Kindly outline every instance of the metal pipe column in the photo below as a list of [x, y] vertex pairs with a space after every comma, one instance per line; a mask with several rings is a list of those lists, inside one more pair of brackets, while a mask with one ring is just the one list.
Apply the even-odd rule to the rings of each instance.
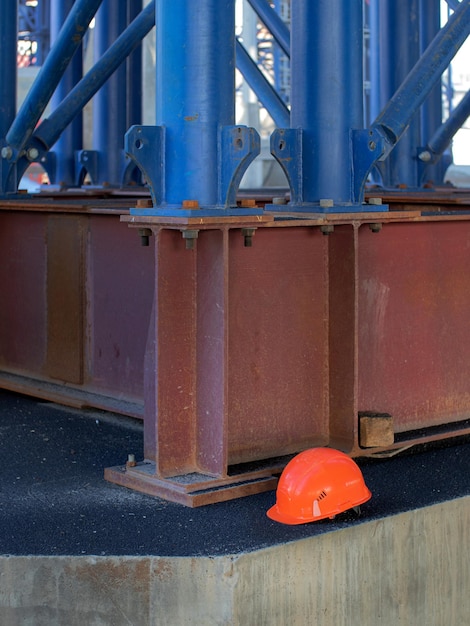
[[17, 64], [18, 4], [17, 0], [6, 0], [0, 3], [0, 77], [0, 146], [2, 150], [2, 156], [0, 164], [0, 189], [4, 192], [17, 192], [16, 177], [9, 175], [9, 165], [6, 159], [9, 151], [5, 145], [7, 132], [14, 120], [16, 113]]
[[[142, 100], [143, 96], [142, 73], [142, 47], [140, 44], [129, 56], [127, 60], [127, 114], [126, 129], [135, 124], [140, 124], [142, 121]], [[142, 10], [143, 0], [130, 0], [128, 10], [127, 23], [130, 24], [138, 17]]]
[[[97, 171], [92, 177], [95, 184], [120, 186], [124, 167], [124, 135], [127, 129], [126, 63], [123, 63], [107, 81], [95, 96], [93, 102], [93, 140], [92, 145], [98, 156]], [[97, 62], [125, 29], [127, 25], [127, 3], [117, 3], [112, 0], [103, 0], [96, 16], [94, 57]]]
[[185, 200], [196, 200], [202, 206], [212, 206], [218, 203], [217, 177], [211, 164], [217, 164], [218, 126], [234, 124], [235, 116], [235, 96], [234, 75], [235, 63], [234, 40], [235, 23], [234, 0], [204, 0], [195, 8], [193, 3], [182, 0], [156, 0], [156, 44], [157, 66], [156, 95], [156, 123], [166, 129], [165, 172], [166, 200], [169, 205], [180, 205]]
[[271, 151], [285, 171], [291, 190], [290, 210], [332, 212], [357, 210], [362, 204], [364, 182], [378, 148], [371, 137], [365, 137], [363, 129], [363, 0], [293, 0], [291, 8], [291, 118], [290, 129], [276, 130], [271, 137]]
[[[380, 107], [383, 109], [420, 57], [419, 26], [419, 0], [379, 0], [379, 49], [372, 52], [379, 55], [381, 66], [380, 82], [378, 86], [380, 97]], [[420, 132], [420, 116], [416, 112], [409, 127], [394, 150], [380, 166], [383, 184], [388, 187], [394, 187], [401, 184], [411, 187], [418, 187], [417, 174], [417, 149], [421, 145]]]
[[[442, 107], [442, 85], [440, 81], [434, 88], [422, 106], [421, 111], [421, 145], [426, 146], [439, 128], [441, 127], [443, 114]], [[422, 55], [440, 29], [440, 0], [420, 0], [420, 50]], [[435, 163], [424, 166], [418, 184], [432, 181], [435, 183], [442, 183], [444, 178], [445, 172], [452, 159], [449, 151], [444, 158]]]
[[[83, 139], [83, 115], [81, 111], [73, 121], [62, 133], [56, 144], [52, 153], [55, 157], [52, 166], [48, 171], [52, 183], [68, 186], [73, 186], [75, 182], [75, 151], [82, 149]], [[77, 50], [64, 74], [51, 99], [52, 110], [56, 109], [67, 95], [80, 80], [83, 74], [83, 50], [81, 45]], [[53, 45], [68, 14], [75, 0], [64, 0], [60, 2], [52, 2], [50, 19], [51, 33], [51, 44]]]
[[17, 67], [16, 63], [17, 53], [17, 36], [18, 4], [17, 0], [3, 0], [0, 4], [0, 74], [1, 78], [0, 85], [0, 141], [4, 141], [9, 128], [13, 121], [16, 113], [16, 101]]
[[185, 0], [156, 0], [156, 7], [156, 127], [131, 127], [126, 135], [126, 151], [143, 172], [152, 194], [155, 215], [199, 211], [199, 207], [209, 212], [236, 206], [236, 192], [246, 168], [259, 152], [259, 137], [254, 129], [235, 125], [235, 0], [202, 0], [196, 4]]
[[351, 167], [349, 147], [350, 130], [363, 127], [362, 61], [363, 30], [362, 17], [362, 0], [314, 1], [292, 2], [291, 67], [291, 128], [303, 128], [303, 202], [315, 202], [321, 199], [332, 199], [336, 203], [351, 203]]

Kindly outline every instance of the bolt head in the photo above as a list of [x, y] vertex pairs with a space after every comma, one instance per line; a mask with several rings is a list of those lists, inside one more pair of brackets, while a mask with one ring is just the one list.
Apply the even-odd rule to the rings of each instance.
[[34, 148], [30, 148], [27, 152], [27, 156], [28, 160], [33, 161], [37, 159], [39, 155], [39, 153], [38, 149]]
[[428, 150], [424, 150], [419, 154], [419, 158], [422, 162], [426, 162], [427, 163], [431, 161], [432, 157], [431, 152]]

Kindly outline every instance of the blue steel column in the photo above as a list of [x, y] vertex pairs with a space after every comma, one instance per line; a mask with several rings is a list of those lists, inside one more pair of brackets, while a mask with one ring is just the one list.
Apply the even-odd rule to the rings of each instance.
[[[424, 146], [428, 145], [431, 139], [442, 124], [443, 111], [442, 110], [442, 85], [440, 81], [435, 87], [422, 106], [421, 111], [421, 145]], [[420, 49], [422, 54], [431, 42], [440, 29], [440, 0], [420, 0]], [[437, 163], [427, 165], [419, 168], [422, 172], [418, 182], [423, 183], [430, 181], [437, 183], [442, 183], [444, 178], [445, 172], [452, 159], [449, 150], [444, 157], [440, 159]]]
[[[127, 60], [127, 110], [126, 129], [135, 124], [140, 124], [142, 121], [142, 100], [143, 96], [142, 75], [142, 47], [140, 44], [129, 56]], [[129, 25], [141, 13], [143, 4], [142, 0], [130, 0], [129, 3], [127, 21]]]
[[226, 42], [233, 41], [235, 27], [234, 4], [231, 0], [217, 0], [199, 3], [197, 10], [184, 0], [169, 3], [163, 0], [157, 3], [156, 17], [157, 31], [157, 51], [156, 124], [166, 127], [166, 199], [168, 204], [179, 206], [183, 200], [197, 200], [201, 206], [212, 206], [218, 203], [216, 178], [210, 164], [217, 163], [217, 137], [218, 125], [233, 125], [235, 104], [233, 75], [234, 69], [233, 46], [228, 46]]
[[[123, 63], [108, 80], [93, 99], [93, 138], [92, 145], [98, 156], [97, 172], [91, 172], [93, 183], [101, 185], [109, 185], [120, 186], [124, 167], [124, 135], [127, 129], [126, 90], [127, 92], [126, 63]], [[127, 27], [127, 3], [110, 0], [103, 0], [96, 16], [94, 57], [97, 62], [110, 46]]]
[[[75, 182], [75, 151], [81, 150], [83, 141], [83, 116], [81, 111], [62, 133], [51, 154], [55, 155], [52, 166], [48, 171], [52, 183], [71, 187]], [[56, 109], [71, 90], [81, 80], [83, 73], [83, 59], [82, 46], [80, 46], [73, 57], [51, 100], [52, 110]], [[75, 0], [63, 0], [59, 2], [52, 2], [50, 19], [51, 33], [51, 45], [55, 41], [66, 18]]]
[[[372, 55], [377, 55], [380, 60], [380, 75], [379, 80], [375, 77], [375, 89], [379, 90], [379, 96], [380, 108], [383, 109], [420, 57], [419, 32], [419, 0], [378, 0], [379, 36], [374, 41], [379, 45], [378, 49], [372, 50]], [[418, 186], [417, 174], [418, 170], [417, 159], [417, 150], [421, 144], [420, 133], [420, 116], [416, 113], [407, 130], [394, 150], [380, 166], [383, 184], [387, 187], [394, 187], [400, 185], [411, 187]]]
[[132, 127], [127, 134], [126, 144], [128, 153], [142, 170], [150, 186], [155, 207], [164, 212], [175, 209], [182, 215], [182, 208], [199, 206], [209, 211], [235, 205], [235, 193], [244, 170], [259, 151], [259, 138], [253, 129], [233, 126], [235, 118], [235, 0], [205, 0], [195, 3], [184, 0], [157, 0], [156, 5], [156, 113], [157, 127]]
[[363, 13], [362, 0], [293, 0], [291, 8], [291, 129], [274, 131], [271, 141], [272, 152], [286, 172], [291, 188], [291, 209], [307, 211], [341, 211], [352, 210], [361, 203], [361, 184], [356, 180], [359, 169], [363, 173], [369, 168], [363, 163], [357, 168], [357, 155], [364, 151], [364, 163], [372, 154], [376, 147], [368, 153], [367, 143], [358, 150], [359, 136], [356, 132], [363, 128]]
[[0, 4], [0, 42], [1, 40], [0, 52], [0, 141], [4, 140], [9, 128], [12, 123], [16, 113], [16, 96], [17, 74], [16, 58], [17, 56], [17, 32], [18, 4], [17, 0], [3, 0]]
[[[17, 0], [3, 0], [0, 4], [0, 77], [0, 146], [4, 146], [7, 133], [15, 117], [16, 108], [17, 66], [16, 62], [17, 54], [17, 38], [18, 4]], [[3, 157], [1, 161], [0, 180], [3, 191], [17, 191], [14, 176], [9, 179], [10, 188], [6, 189], [8, 174], [8, 167]], [[2, 157], [5, 155], [2, 150]]]

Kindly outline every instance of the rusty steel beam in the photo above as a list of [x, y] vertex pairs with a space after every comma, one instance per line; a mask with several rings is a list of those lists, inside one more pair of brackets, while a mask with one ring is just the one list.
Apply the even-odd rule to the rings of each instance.
[[[466, 360], [470, 281], [464, 276], [470, 253], [464, 241], [470, 241], [470, 218], [463, 212], [443, 215], [431, 205], [377, 214], [292, 215], [243, 225], [235, 216], [231, 222], [208, 218], [122, 217], [131, 227], [151, 229], [157, 241], [155, 263], [155, 307], [146, 361], [145, 461], [106, 470], [106, 477], [113, 482], [195, 507], [268, 489], [288, 456], [313, 445], [329, 445], [355, 456], [380, 455], [422, 442], [470, 432], [470, 386]], [[379, 425], [368, 440], [361, 441], [361, 419], [373, 417]], [[248, 248], [242, 235], [247, 226], [257, 229]], [[451, 293], [459, 302], [446, 315]], [[184, 235], [194, 238], [188, 251]]]
[[[76, 406], [92, 406], [144, 418], [144, 460], [123, 466], [106, 469], [106, 477], [114, 482], [195, 507], [272, 488], [288, 457], [315, 444], [337, 447], [354, 456], [389, 454], [411, 445], [470, 432], [470, 387], [468, 324], [470, 309], [470, 279], [465, 272], [470, 260], [470, 195], [466, 191], [445, 189], [418, 193], [402, 190], [381, 196], [392, 210], [382, 213], [271, 215], [185, 218], [130, 215], [125, 207], [137, 202], [138, 196], [61, 194], [5, 201], [0, 206], [0, 284], [3, 296], [0, 311], [0, 386]], [[150, 243], [140, 247], [138, 232]]]
[[3, 296], [0, 311], [0, 386], [75, 406], [91, 406], [142, 418], [143, 406], [143, 359], [153, 294], [153, 266], [149, 250], [142, 248], [135, 233], [123, 229], [118, 218], [130, 201], [125, 198], [92, 198], [83, 194], [71, 198], [60, 195], [2, 202], [0, 206], [0, 284]]

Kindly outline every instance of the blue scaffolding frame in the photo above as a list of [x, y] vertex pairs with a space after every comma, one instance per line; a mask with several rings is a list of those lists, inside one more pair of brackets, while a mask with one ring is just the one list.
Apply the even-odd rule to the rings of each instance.
[[[83, 0], [51, 4], [51, 32], [54, 42], [20, 110], [15, 111], [17, 2], [0, 0], [3, 49], [0, 58], [3, 80], [1, 92], [1, 194], [15, 194], [21, 177], [31, 162], [42, 162], [53, 183], [66, 186], [82, 184], [86, 173], [97, 186], [120, 186], [140, 180], [135, 167], [140, 168], [153, 196], [154, 210], [173, 211], [185, 201], [195, 202], [206, 210], [233, 210], [240, 178], [257, 153], [259, 141], [254, 130], [235, 126], [233, 80], [235, 63], [277, 124], [272, 137], [272, 151], [287, 174], [291, 193], [290, 210], [313, 212], [363, 210], [363, 189], [373, 167], [380, 171], [382, 185], [418, 187], [430, 178], [442, 180], [443, 166], [436, 165], [468, 111], [467, 99], [442, 127], [440, 76], [470, 32], [470, 9], [468, 1], [448, 3], [453, 12], [446, 26], [439, 28], [440, 1], [404, 0], [369, 0], [370, 32], [371, 122], [364, 129], [363, 76], [363, 1], [326, 3], [292, 0], [292, 34], [267, 0], [250, 0], [250, 4], [271, 33], [277, 46], [291, 61], [291, 111], [234, 34], [234, 2], [200, 2], [196, 13], [189, 3], [149, 3], [143, 10], [141, 0], [121, 4], [117, 13], [106, 0]], [[140, 42], [153, 26], [156, 17], [159, 27], [157, 31], [156, 109], [157, 128], [141, 128], [142, 91]], [[84, 78], [80, 45], [89, 23], [96, 13], [96, 64]], [[93, 149], [82, 150], [82, 108], [94, 95]], [[53, 113], [43, 120], [45, 108], [50, 101]], [[57, 28], [68, 13], [62, 29]]]

